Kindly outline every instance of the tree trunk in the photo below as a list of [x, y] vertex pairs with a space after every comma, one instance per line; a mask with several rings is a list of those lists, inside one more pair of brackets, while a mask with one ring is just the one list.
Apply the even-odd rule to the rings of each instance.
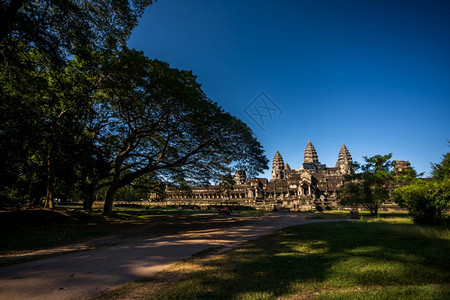
[[102, 214], [109, 217], [112, 217], [112, 210], [114, 197], [118, 189], [116, 185], [112, 184], [109, 188], [106, 194], [105, 199], [104, 207], [103, 212]]
[[53, 185], [53, 179], [52, 164], [51, 159], [52, 161], [51, 151], [51, 147], [48, 148], [47, 159], [47, 176], [46, 195], [45, 208], [53, 209], [54, 207]]
[[373, 216], [377, 215], [378, 209], [378, 205], [369, 205], [371, 206], [367, 207], [371, 215]]
[[98, 189], [96, 192], [96, 186], [98, 185], [91, 183], [87, 183], [85, 182], [82, 186], [81, 190], [81, 194], [83, 199], [83, 209], [86, 210], [92, 210], [93, 203], [97, 200], [98, 196]]
[[83, 198], [83, 209], [86, 210], [92, 210], [92, 206], [94, 201], [94, 194], [92, 193], [87, 193]]
[[115, 163], [114, 172], [111, 184], [105, 196], [104, 209], [102, 214], [106, 216], [111, 217], [112, 215], [112, 210], [114, 197], [119, 188], [120, 176], [120, 171], [123, 161], [124, 160], [122, 156], [120, 156], [116, 159]]

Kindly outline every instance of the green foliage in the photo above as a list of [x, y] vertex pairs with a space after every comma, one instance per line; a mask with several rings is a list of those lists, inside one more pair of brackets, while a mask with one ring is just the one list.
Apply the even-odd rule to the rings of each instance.
[[219, 188], [222, 192], [229, 193], [229, 191], [233, 190], [236, 183], [233, 176], [230, 174], [225, 174], [227, 175], [223, 175], [220, 177]]
[[421, 180], [409, 181], [409, 185], [399, 187], [392, 192], [392, 200], [401, 206], [407, 208], [414, 223], [421, 224], [439, 224], [447, 222], [445, 212], [450, 209], [450, 152], [443, 156], [442, 162], [437, 164], [432, 164], [433, 182]]
[[157, 194], [159, 201], [163, 200], [166, 196], [165, 191], [165, 186], [162, 182], [158, 181], [154, 173], [148, 173], [138, 178], [132, 182], [131, 187], [133, 188], [133, 192], [138, 199], [143, 199], [147, 200], [149, 197], [151, 192], [155, 192]]
[[[52, 207], [54, 197], [69, 198], [74, 194], [73, 187], [87, 200], [86, 208], [90, 207], [99, 180], [105, 176], [106, 153], [94, 139], [96, 137], [89, 126], [93, 115], [92, 90], [94, 89], [87, 69], [96, 70], [98, 66], [92, 58], [92, 53], [123, 47], [138, 19], [152, 0], [117, 1], [91, 0], [72, 1], [68, 0], [57, 1], [49, 0], [7, 0], [2, 2], [0, 13], [0, 80], [1, 84], [0, 99], [0, 152], [2, 159], [0, 166], [0, 205], [9, 199], [31, 199], [37, 203], [46, 194], [46, 206]], [[74, 57], [84, 59], [69, 59]]]
[[[77, 1], [67, 0], [7, 0], [2, 2], [2, 8], [0, 12], [0, 46], [15, 48], [15, 41], [20, 41], [40, 51], [52, 64], [65, 61], [68, 55], [81, 55], [85, 56], [92, 52], [124, 45], [132, 30], [137, 24], [138, 19], [143, 13], [146, 7], [154, 1], [148, 0], [118, 1], [98, 0], [81, 0]], [[1, 60], [14, 60], [14, 51], [0, 51]]]
[[153, 191], [156, 195], [156, 200], [159, 201], [164, 201], [167, 196], [166, 191], [166, 186], [164, 183], [160, 182], [159, 182], [153, 187]]
[[128, 202], [137, 201], [145, 201], [149, 198], [151, 193], [155, 193], [157, 197], [158, 201], [162, 201], [166, 198], [165, 188], [165, 184], [159, 181], [157, 177], [152, 173], [142, 175], [129, 184], [119, 189], [118, 190], [115, 196], [115, 200], [122, 201], [130, 201]]
[[131, 185], [132, 189], [125, 192], [141, 197], [163, 180], [181, 183], [208, 183], [233, 166], [254, 175], [267, 168], [268, 160], [263, 154], [262, 147], [246, 124], [232, 116], [205, 95], [192, 72], [170, 68], [167, 63], [145, 57], [141, 52], [128, 49], [125, 43], [140, 16], [152, 0], [114, 1], [97, 0], [63, 1], [8, 0], [0, 11], [0, 125], [0, 151], [2, 158], [0, 165], [0, 203], [11, 198], [40, 200], [45, 196], [47, 206], [52, 208], [54, 198], [70, 198], [76, 194], [85, 200], [85, 209], [91, 208], [95, 192], [106, 188], [105, 214], [112, 214], [112, 202], [117, 191]]
[[444, 212], [450, 208], [450, 179], [445, 179], [441, 181], [426, 182], [421, 180], [414, 184], [398, 188], [393, 191], [392, 199], [401, 206], [407, 208], [411, 217], [416, 224], [441, 224], [445, 219]]
[[230, 198], [230, 191], [232, 191], [233, 190], [236, 183], [233, 176], [230, 174], [225, 174], [220, 177], [219, 185], [219, 189], [227, 196], [229, 202]]
[[366, 163], [361, 166], [361, 169], [365, 172], [375, 173], [377, 171], [388, 171], [392, 169], [393, 163], [391, 160], [392, 156], [392, 153], [390, 153], [386, 155], [377, 155], [370, 157], [364, 156], [363, 159], [364, 159]]
[[450, 178], [450, 152], [443, 155], [443, 159], [441, 163], [433, 164], [432, 165], [432, 172], [433, 178], [438, 180], [442, 180]]
[[412, 167], [404, 169], [400, 172], [395, 174], [394, 181], [394, 185], [397, 186], [402, 186], [412, 184], [414, 183], [419, 179], [417, 178], [423, 176], [424, 173], [417, 173], [415, 169]]
[[[17, 59], [16, 64], [6, 64], [0, 71], [0, 80], [2, 87], [0, 96], [2, 101], [0, 108], [2, 116], [0, 137], [1, 141], [1, 151], [7, 159], [1, 164], [4, 191], [8, 191], [8, 197], [16, 197], [39, 201], [47, 192], [47, 200], [51, 205], [53, 197], [66, 198], [71, 196], [73, 185], [78, 185], [76, 181], [94, 177], [94, 173], [101, 167], [102, 150], [94, 144], [88, 128], [88, 124], [94, 113], [90, 96], [92, 87], [89, 76], [83, 70], [83, 63], [76, 59], [66, 62], [62, 70], [56, 70], [47, 61], [41, 53], [23, 46], [16, 55]], [[83, 190], [84, 184], [80, 184], [80, 189]], [[93, 155], [98, 159], [92, 160]]]
[[[192, 72], [170, 68], [168, 64], [157, 60], [150, 60], [137, 50], [123, 49], [125, 50], [102, 57], [100, 73], [103, 79], [95, 95], [97, 105], [101, 115], [99, 122], [99, 141], [112, 152], [109, 186], [105, 204], [105, 214], [111, 213], [113, 195], [117, 189], [130, 184], [144, 174], [152, 173], [163, 181], [169, 181], [207, 184], [233, 165], [244, 166], [249, 174], [258, 173], [267, 168], [267, 159], [263, 154], [262, 146], [254, 137], [250, 129], [243, 122], [227, 113], [205, 95]], [[112, 121], [103, 123], [103, 119]]]
[[389, 154], [385, 155], [377, 155], [370, 157], [363, 157], [366, 163], [361, 166], [362, 172], [347, 176], [346, 181], [341, 192], [341, 199], [340, 204], [343, 205], [356, 206], [360, 205], [369, 210], [372, 215], [376, 215], [381, 204], [389, 198], [389, 194], [394, 175], [392, 171], [392, 161], [390, 160], [393, 154]]

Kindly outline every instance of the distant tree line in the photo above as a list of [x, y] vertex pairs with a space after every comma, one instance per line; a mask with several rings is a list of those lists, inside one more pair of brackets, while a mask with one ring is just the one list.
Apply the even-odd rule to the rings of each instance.
[[0, 201], [4, 203], [30, 199], [35, 202], [43, 200], [47, 208], [53, 208], [54, 199], [83, 199], [85, 209], [90, 209], [99, 192], [104, 196], [104, 215], [111, 215], [115, 196], [123, 190], [132, 188], [143, 192], [143, 198], [150, 190], [160, 188], [160, 180], [183, 184], [188, 183], [206, 184], [235, 168], [244, 169], [253, 176], [267, 168], [268, 161], [262, 147], [246, 124], [223, 110], [218, 104], [209, 99], [191, 71], [173, 69], [165, 62], [148, 58], [141, 52], [127, 47], [126, 42], [142, 13], [153, 2], [147, 0], [119, 1], [94, 0], [64, 1], [11, 0], [2, 2], [0, 13], [0, 82], [1, 86], [0, 123]]

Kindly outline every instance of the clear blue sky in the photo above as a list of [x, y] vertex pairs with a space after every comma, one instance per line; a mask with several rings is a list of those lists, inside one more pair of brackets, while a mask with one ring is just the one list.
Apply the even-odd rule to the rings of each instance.
[[[307, 142], [311, 140], [317, 151], [321, 162], [331, 166], [335, 165], [341, 144], [345, 143], [355, 161], [362, 162], [362, 157], [393, 152], [393, 159], [409, 160], [416, 169], [429, 175], [431, 162], [440, 162], [442, 154], [450, 151], [447, 141], [450, 137], [450, 1], [336, 1], [256, 1], [161, 0], [149, 7], [131, 37], [129, 46], [143, 51], [147, 56], [168, 62], [173, 67], [192, 70], [208, 96], [228, 111], [248, 124], [263, 145], [270, 163], [277, 149], [292, 168], [300, 167]], [[262, 108], [261, 90], [271, 99], [265, 103], [272, 111]], [[270, 169], [260, 177], [271, 177]], [[258, 117], [256, 109], [267, 117]]]

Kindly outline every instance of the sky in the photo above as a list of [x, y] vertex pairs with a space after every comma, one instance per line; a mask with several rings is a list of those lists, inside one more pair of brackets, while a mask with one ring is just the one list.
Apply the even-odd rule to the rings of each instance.
[[270, 161], [269, 169], [258, 177], [270, 178], [272, 160], [277, 149], [293, 169], [302, 165], [306, 144], [310, 140], [316, 148], [320, 162], [334, 168], [342, 144], [346, 145], [355, 161], [363, 162], [363, 156], [393, 153], [393, 160], [409, 160], [415, 169], [429, 177], [432, 163], [441, 162], [443, 154], [449, 152], [450, 128], [450, 1], [382, 1], [316, 0], [312, 1], [188, 0], [159, 0], [148, 8], [130, 37], [129, 46], [143, 51], [147, 56], [168, 62], [171, 67], [193, 71], [206, 94], [226, 110], [248, 124], [263, 146]]

